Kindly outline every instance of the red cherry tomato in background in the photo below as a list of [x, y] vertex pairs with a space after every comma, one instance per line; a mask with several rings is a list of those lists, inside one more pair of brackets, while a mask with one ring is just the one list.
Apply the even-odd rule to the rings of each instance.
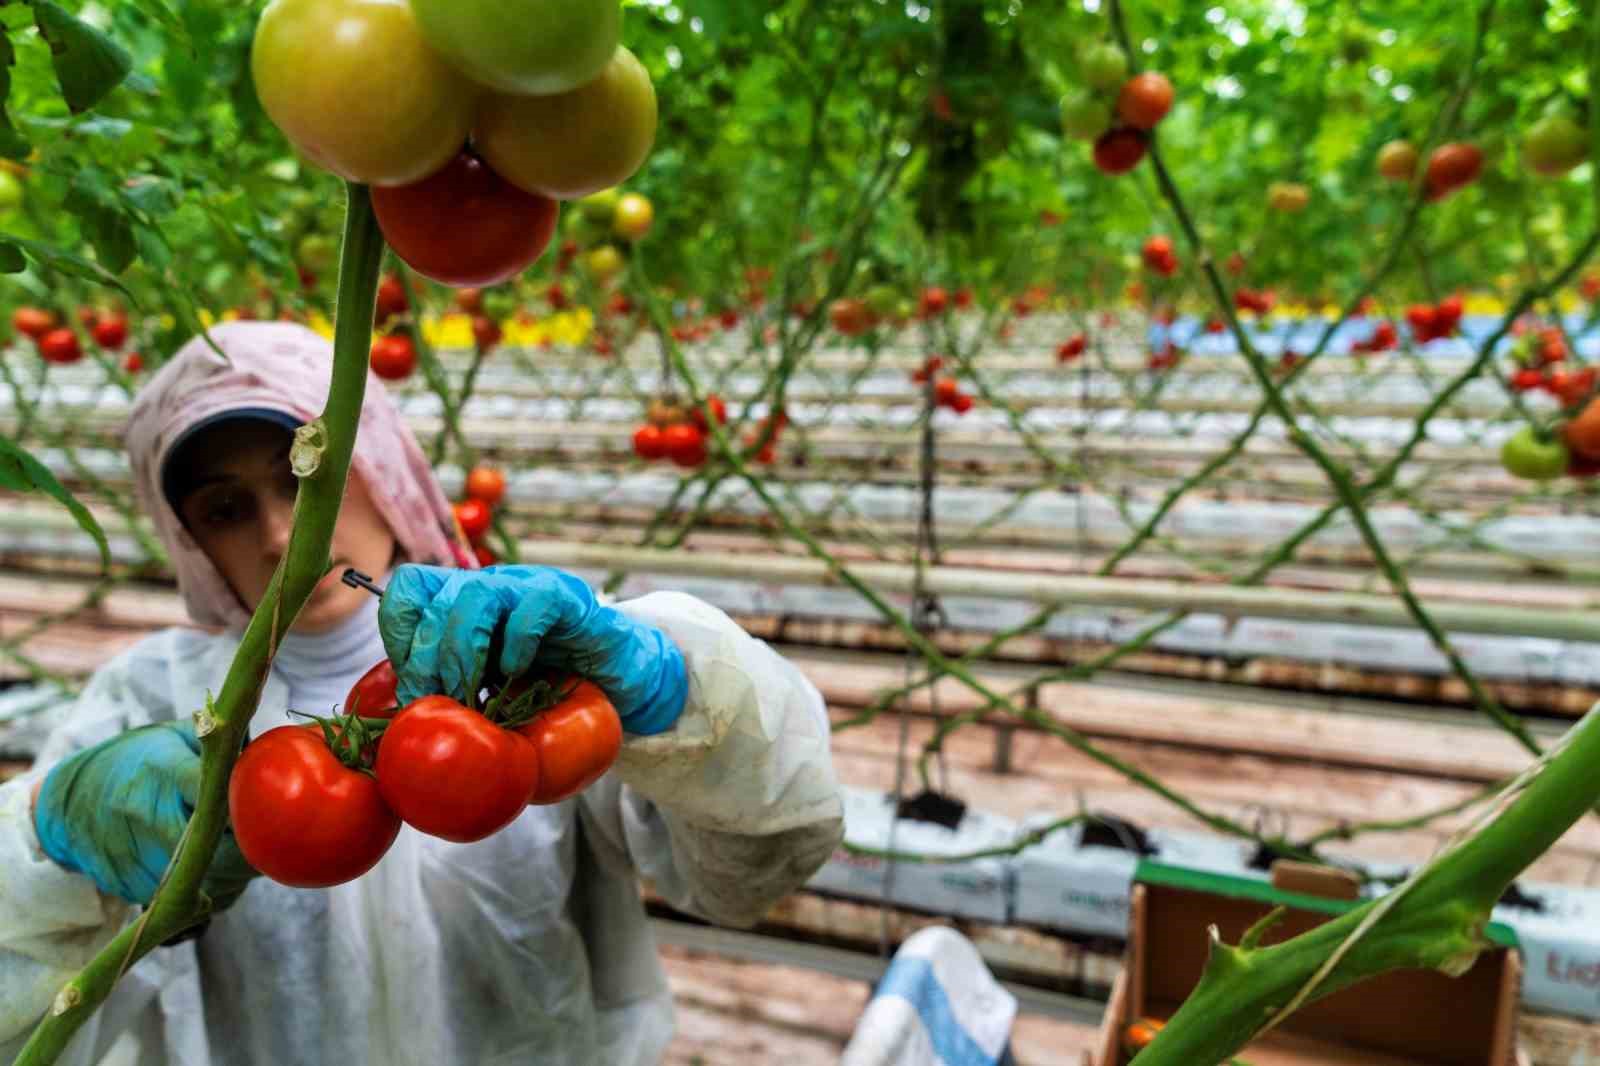
[[675, 464], [681, 467], [690, 468], [701, 465], [707, 458], [707, 450], [703, 431], [692, 423], [681, 423], [664, 428], [662, 434], [662, 444], [667, 457]]
[[41, 356], [48, 362], [58, 364], [69, 364], [78, 361], [82, 355], [81, 346], [76, 334], [70, 329], [64, 327], [51, 330], [38, 339], [38, 346]]
[[1115, 175], [1129, 171], [1141, 161], [1146, 152], [1146, 137], [1140, 130], [1128, 127], [1119, 127], [1102, 134], [1095, 142], [1093, 148], [1093, 162], [1104, 173]]
[[665, 458], [667, 452], [663, 429], [647, 422], [636, 429], [631, 442], [635, 453], [639, 458], [649, 461]]
[[109, 350], [119, 350], [125, 343], [128, 336], [128, 323], [126, 317], [119, 315], [108, 315], [97, 320], [93, 325], [91, 331], [93, 338], [98, 345]]
[[488, 466], [480, 465], [472, 468], [466, 478], [465, 487], [468, 498], [479, 500], [491, 508], [498, 504], [504, 495], [506, 486], [505, 476], [500, 470]]
[[1117, 108], [1119, 117], [1130, 126], [1146, 130], [1154, 128], [1170, 110], [1174, 99], [1174, 90], [1170, 81], [1162, 73], [1146, 72], [1137, 75], [1124, 84], [1118, 97]]
[[376, 293], [375, 316], [379, 323], [392, 316], [403, 314], [409, 309], [409, 303], [404, 286], [400, 279], [392, 274], [385, 274], [380, 280]]
[[24, 306], [16, 309], [12, 316], [12, 326], [18, 332], [38, 340], [55, 328], [57, 321], [56, 315], [50, 311], [34, 307]]
[[230, 820], [242, 855], [257, 869], [274, 881], [300, 888], [327, 887], [356, 879], [377, 864], [398, 835], [400, 821], [380, 795], [379, 783], [372, 776], [344, 766], [329, 749], [319, 727], [292, 725], [272, 729], [246, 744], [233, 769], [228, 787]]
[[478, 841], [505, 827], [523, 811], [539, 786], [539, 759], [533, 744], [521, 734], [504, 728], [446, 695], [425, 696], [406, 706], [389, 724], [379, 747], [376, 768], [378, 786], [385, 801], [402, 820], [422, 832], [460, 843]]
[[380, 337], [372, 346], [370, 359], [372, 371], [380, 378], [386, 380], [404, 380], [416, 369], [417, 354], [411, 339], [405, 336], [396, 334]]
[[[706, 395], [705, 399], [719, 425], [725, 425], [727, 421], [727, 413], [726, 406], [719, 394], [713, 393]], [[703, 434], [708, 434], [709, 430], [703, 409], [699, 407], [692, 407], [689, 412], [690, 419]]]
[[479, 499], [468, 499], [454, 504], [455, 516], [469, 540], [475, 541], [482, 537], [491, 524], [491, 513], [489, 508]]
[[419, 273], [443, 284], [457, 286], [489, 286], [508, 280], [535, 262], [548, 246], [555, 231], [559, 208], [553, 199], [525, 191], [506, 181], [474, 154], [463, 150], [436, 172], [414, 184], [372, 188], [373, 207], [384, 236], [397, 255]]

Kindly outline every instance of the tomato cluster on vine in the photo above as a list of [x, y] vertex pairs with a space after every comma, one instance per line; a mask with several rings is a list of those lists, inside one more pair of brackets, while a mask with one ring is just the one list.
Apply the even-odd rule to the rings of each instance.
[[[480, 287], [507, 280], [538, 260], [554, 237], [561, 201], [580, 199], [621, 184], [644, 163], [657, 133], [657, 99], [648, 72], [620, 40], [621, 14], [619, 0], [507, 0], [488, 21], [478, 7], [442, 0], [272, 0], [262, 13], [252, 45], [252, 73], [263, 108], [303, 156], [347, 180], [371, 186], [372, 205], [385, 239], [399, 257], [424, 276], [446, 285]], [[628, 205], [629, 221], [618, 226], [641, 235], [651, 223], [647, 203]], [[597, 275], [611, 268], [598, 261], [590, 266]]]
[[493, 513], [505, 496], [506, 482], [504, 473], [495, 467], [480, 464], [471, 468], [465, 478], [463, 499], [453, 505], [454, 517], [463, 534], [472, 546], [480, 565], [493, 565], [495, 557], [485, 540], [493, 522]]
[[1393, 350], [1399, 347], [1399, 338], [1398, 331], [1393, 323], [1385, 319], [1376, 323], [1372, 335], [1364, 340], [1353, 342], [1351, 346], [1351, 353], [1357, 356]]
[[1141, 249], [1142, 261], [1148, 270], [1163, 277], [1172, 277], [1178, 270], [1180, 265], [1171, 239], [1163, 234], [1148, 237]]
[[1463, 301], [1459, 295], [1451, 295], [1432, 305], [1424, 304], [1413, 304], [1407, 308], [1406, 318], [1416, 342], [1420, 344], [1454, 335], [1458, 328], [1464, 311]]
[[[49, 309], [24, 304], [12, 312], [11, 324], [17, 334], [31, 338], [43, 361], [64, 366], [82, 360], [84, 352], [79, 333]], [[85, 306], [78, 309], [77, 318], [95, 345], [106, 352], [114, 354], [122, 351], [128, 342], [130, 329], [126, 314], [112, 310], [99, 310]], [[143, 369], [143, 359], [137, 351], [124, 354], [122, 366], [126, 372], [135, 373]]]
[[445, 695], [428, 695], [399, 707], [395, 669], [387, 659], [369, 669], [351, 688], [341, 715], [271, 729], [247, 743], [234, 767], [228, 789], [230, 820], [241, 853], [261, 874], [292, 887], [322, 888], [357, 879], [377, 865], [397, 837], [402, 822], [422, 832], [461, 844], [481, 840], [508, 826], [530, 805], [558, 803], [583, 791], [610, 769], [620, 752], [623, 730], [615, 709], [598, 686], [578, 678], [520, 678], [490, 686], [491, 698], [479, 709], [476, 696], [462, 702]]
[[[709, 424], [702, 408], [685, 406], [665, 399], [651, 402], [645, 423], [637, 427], [632, 437], [632, 446], [636, 455], [645, 461], [668, 460], [680, 467], [693, 468], [703, 465], [708, 456], [707, 440]], [[718, 394], [707, 394], [706, 404], [719, 425], [727, 424], [726, 405]]]
[[1071, 336], [1056, 348], [1056, 358], [1059, 363], [1066, 363], [1077, 359], [1086, 351], [1088, 342], [1086, 334], [1080, 331]]
[[1118, 45], [1108, 42], [1092, 42], [1083, 49], [1078, 59], [1084, 85], [1063, 97], [1060, 103], [1060, 124], [1065, 137], [1093, 141], [1092, 157], [1096, 166], [1106, 174], [1122, 174], [1132, 169], [1146, 154], [1149, 134], [1171, 110], [1175, 91], [1169, 79], [1157, 72], [1145, 72], [1129, 77], [1127, 56]]

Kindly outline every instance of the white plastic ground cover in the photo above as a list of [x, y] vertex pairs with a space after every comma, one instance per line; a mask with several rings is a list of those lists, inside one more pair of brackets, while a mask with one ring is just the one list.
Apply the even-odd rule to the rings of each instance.
[[[807, 884], [812, 889], [858, 899], [885, 900], [906, 908], [1001, 924], [1010, 920], [1010, 861], [1002, 858], [985, 858], [956, 862], [920, 863], [894, 862], [879, 857], [854, 855], [841, 846]], [[844, 787], [845, 842], [859, 847], [936, 856], [953, 856], [1007, 845], [1016, 839], [1017, 826], [1008, 819], [969, 808], [955, 829], [935, 823], [894, 817], [893, 797], [880, 792]]]
[[[884, 902], [886, 882], [891, 886], [887, 901], [902, 907], [1005, 924], [1034, 926], [1074, 935], [1125, 939], [1132, 880], [1140, 856], [1128, 848], [1084, 843], [1084, 826], [1080, 823], [1058, 830], [1013, 856], [946, 864], [900, 861], [890, 874], [887, 860], [852, 855], [841, 848], [808, 883], [808, 888], [868, 903]], [[1530, 1009], [1600, 1020], [1600, 889], [1519, 882], [1521, 901], [1495, 907], [1492, 918], [1514, 929], [1526, 961], [1521, 1000]], [[956, 830], [899, 819], [894, 850], [927, 855], [951, 855], [1005, 845], [1060, 818], [1062, 812], [1036, 813], [1017, 823], [969, 808]], [[1193, 870], [1266, 880], [1268, 871], [1250, 865], [1257, 846], [1247, 841], [1198, 831], [1152, 828], [1143, 831], [1157, 862]], [[886, 848], [893, 798], [883, 793], [846, 787], [846, 841], [870, 847]], [[1371, 873], [1400, 881], [1410, 869], [1391, 864], [1365, 863]], [[1363, 891], [1368, 898], [1381, 894], [1388, 886], [1377, 882]]]

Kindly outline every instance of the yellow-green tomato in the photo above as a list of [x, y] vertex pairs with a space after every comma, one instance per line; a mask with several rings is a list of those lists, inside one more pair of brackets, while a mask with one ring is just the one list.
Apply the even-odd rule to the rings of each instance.
[[608, 281], [622, 270], [624, 263], [620, 252], [612, 245], [603, 245], [590, 251], [585, 258], [585, 267], [593, 279], [601, 283]]
[[594, 79], [609, 62], [620, 41], [620, 0], [409, 0], [428, 42], [474, 82], [505, 94], [546, 95], [567, 92]]
[[1568, 448], [1561, 440], [1549, 437], [1541, 438], [1532, 427], [1524, 426], [1505, 442], [1502, 448], [1501, 457], [1504, 468], [1513, 475], [1524, 479], [1542, 481], [1559, 477], [1567, 472], [1570, 456]]
[[610, 226], [621, 198], [617, 189], [609, 188], [584, 197], [577, 202], [577, 206], [583, 217], [587, 220], [601, 226]]
[[639, 194], [631, 193], [621, 196], [616, 208], [613, 223], [613, 230], [616, 236], [631, 241], [640, 240], [647, 234], [653, 222], [653, 205], [649, 199]]
[[426, 45], [406, 0], [273, 0], [262, 13], [252, 48], [252, 71], [257, 92], [265, 110], [299, 152], [317, 164], [350, 181], [375, 185], [407, 185], [432, 174], [457, 154], [470, 131], [476, 89]]
[[482, 101], [473, 135], [476, 148], [500, 175], [529, 191], [567, 201], [580, 198], [625, 182], [644, 161], [653, 143], [657, 124], [657, 100], [649, 74], [626, 47], [619, 47], [600, 77], [570, 92], [549, 96], [491, 95]]
[[8, 213], [20, 207], [26, 198], [23, 183], [13, 174], [7, 170], [0, 170], [0, 214]]
[[1574, 168], [1588, 157], [1589, 141], [1588, 131], [1569, 116], [1557, 114], [1545, 116], [1529, 127], [1522, 141], [1523, 157], [1531, 169], [1542, 175], [1558, 176]]
[[1112, 108], [1109, 102], [1093, 93], [1085, 90], [1078, 90], [1061, 97], [1059, 114], [1063, 135], [1070, 138], [1089, 140], [1097, 138], [1111, 127], [1113, 118]]

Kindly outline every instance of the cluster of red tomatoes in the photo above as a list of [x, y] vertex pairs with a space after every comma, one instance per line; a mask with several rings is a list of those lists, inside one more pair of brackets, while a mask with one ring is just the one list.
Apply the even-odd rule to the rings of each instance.
[[1064, 363], [1072, 361], [1078, 358], [1087, 350], [1087, 338], [1085, 333], [1079, 332], [1074, 334], [1056, 348], [1056, 356], [1059, 363]]
[[1413, 304], [1407, 308], [1406, 319], [1418, 344], [1451, 336], [1457, 331], [1464, 311], [1462, 298], [1453, 294], [1433, 305], [1423, 304]]
[[1596, 368], [1590, 367], [1568, 372], [1563, 366], [1569, 354], [1566, 338], [1559, 327], [1549, 326], [1531, 329], [1519, 321], [1512, 329], [1517, 339], [1512, 350], [1512, 356], [1519, 368], [1512, 373], [1508, 384], [1516, 392], [1527, 392], [1540, 388], [1560, 400], [1564, 407], [1571, 409], [1582, 405], [1594, 390], [1597, 376]]
[[1276, 294], [1271, 290], [1257, 290], [1241, 287], [1235, 290], [1234, 299], [1236, 309], [1242, 312], [1251, 312], [1262, 315], [1270, 313], [1276, 302]]
[[1094, 42], [1085, 47], [1078, 59], [1085, 86], [1065, 96], [1060, 103], [1060, 120], [1064, 136], [1093, 141], [1093, 162], [1105, 174], [1120, 174], [1132, 169], [1146, 154], [1148, 133], [1167, 115], [1174, 101], [1174, 87], [1163, 74], [1148, 72], [1128, 77], [1128, 60], [1121, 48], [1109, 42]]
[[1185, 353], [1183, 349], [1170, 340], [1159, 348], [1151, 350], [1147, 358], [1147, 369], [1154, 371], [1161, 371], [1171, 369], [1180, 362]]
[[933, 383], [933, 401], [935, 406], [953, 410], [958, 416], [966, 413], [975, 405], [974, 397], [962, 391], [956, 378], [938, 375], [944, 366], [944, 358], [939, 355], [928, 356], [921, 368], [909, 374], [911, 382], [924, 385], [931, 379]]
[[1162, 277], [1171, 277], [1178, 271], [1179, 265], [1172, 239], [1163, 235], [1155, 235], [1146, 240], [1141, 251], [1142, 260], [1146, 268]]
[[[11, 322], [16, 333], [32, 339], [43, 360], [56, 364], [70, 364], [79, 361], [84, 353], [78, 334], [69, 326], [63, 325], [55, 313], [47, 309], [31, 306], [20, 306], [13, 312]], [[81, 307], [77, 317], [96, 345], [110, 353], [120, 352], [129, 340], [129, 322], [124, 314], [113, 311], [100, 312], [88, 307]], [[123, 369], [134, 374], [143, 369], [143, 358], [138, 352], [127, 352], [123, 359]]]
[[1375, 326], [1372, 336], [1363, 341], [1352, 342], [1351, 353], [1358, 355], [1369, 354], [1396, 349], [1399, 345], [1398, 331], [1392, 322], [1381, 319]]
[[409, 303], [404, 286], [398, 277], [388, 273], [380, 281], [376, 294], [375, 323], [379, 330], [388, 330], [374, 341], [370, 351], [370, 365], [374, 374], [383, 380], [403, 380], [413, 373], [417, 364], [417, 349], [407, 326], [400, 322], [409, 310]]
[[480, 565], [488, 566], [495, 562], [495, 556], [483, 541], [492, 524], [494, 510], [504, 497], [506, 486], [505, 476], [499, 469], [484, 465], [477, 465], [470, 470], [465, 480], [465, 498], [453, 505], [454, 517], [462, 532], [473, 547]]
[[273, 0], [263, 11], [252, 46], [252, 72], [261, 105], [302, 155], [349, 181], [371, 186], [373, 207], [388, 245], [420, 274], [452, 286], [485, 286], [511, 278], [539, 258], [555, 234], [559, 200], [575, 200], [620, 184], [635, 172], [649, 153], [657, 126], [657, 101], [650, 77], [635, 55], [620, 44], [621, 14], [619, 0], [502, 0], [490, 15], [485, 6], [450, 0]]
[[1600, 402], [1593, 397], [1600, 382], [1600, 370], [1592, 366], [1574, 370], [1564, 368], [1570, 353], [1565, 335], [1557, 325], [1539, 327], [1519, 320], [1513, 327], [1514, 343], [1511, 354], [1519, 368], [1512, 373], [1508, 385], [1518, 393], [1541, 389], [1557, 399], [1563, 411], [1556, 425], [1526, 425], [1504, 443], [1501, 453], [1502, 464], [1512, 475], [1531, 480], [1548, 480], [1562, 476], [1593, 477], [1600, 474]]
[[[698, 407], [687, 407], [664, 400], [657, 400], [650, 405], [646, 422], [635, 429], [632, 440], [633, 450], [639, 458], [648, 461], [666, 459], [681, 467], [694, 468], [704, 464], [708, 455], [707, 438], [709, 427], [703, 410]], [[708, 394], [706, 401], [718, 423], [725, 426], [727, 420], [726, 405], [717, 394]]]
[[[1425, 195], [1431, 202], [1441, 199], [1477, 180], [1482, 168], [1483, 158], [1480, 148], [1468, 142], [1450, 142], [1435, 148], [1429, 155], [1424, 176]], [[1419, 154], [1414, 145], [1404, 139], [1387, 142], [1380, 150], [1377, 157], [1377, 168], [1380, 176], [1390, 181], [1409, 182], [1415, 180]]]
[[429, 695], [399, 708], [393, 666], [384, 659], [353, 685], [341, 717], [274, 728], [246, 744], [228, 782], [230, 818], [241, 853], [262, 874], [292, 887], [319, 888], [354, 880], [375, 866], [396, 839], [402, 821], [425, 833], [459, 843], [481, 840], [508, 826], [528, 805], [559, 803], [595, 783], [614, 763], [623, 740], [620, 720], [605, 694], [587, 680], [515, 680], [501, 687], [482, 709], [444, 695]]

